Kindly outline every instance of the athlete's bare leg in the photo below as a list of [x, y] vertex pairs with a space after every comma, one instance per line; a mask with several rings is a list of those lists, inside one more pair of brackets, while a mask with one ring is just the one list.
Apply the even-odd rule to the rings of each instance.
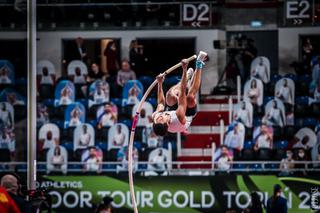
[[191, 80], [191, 85], [188, 92], [187, 97], [187, 104], [188, 108], [192, 108], [196, 106], [197, 102], [196, 100], [196, 96], [200, 88], [201, 82], [202, 67], [204, 63], [203, 62], [205, 59], [207, 55], [205, 52], [200, 51], [200, 52], [197, 59], [196, 65], [196, 69]]
[[[179, 96], [180, 96], [181, 86], [180, 82], [170, 88], [167, 92], [166, 95], [166, 104], [169, 106], [175, 106], [173, 105], [177, 104]], [[194, 74], [193, 70], [188, 70], [187, 72], [187, 76], [188, 84], [186, 85], [191, 85], [192, 83], [192, 79], [194, 79], [193, 74]], [[189, 87], [188, 88], [189, 90]]]

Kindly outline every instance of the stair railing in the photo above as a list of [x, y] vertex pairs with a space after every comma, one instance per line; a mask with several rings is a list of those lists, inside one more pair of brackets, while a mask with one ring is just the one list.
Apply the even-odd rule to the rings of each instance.
[[224, 133], [225, 129], [224, 120], [222, 119], [220, 119], [220, 144], [223, 145], [224, 139]]
[[232, 121], [232, 117], [233, 109], [233, 100], [232, 96], [229, 96], [228, 105], [229, 119], [229, 125]]
[[216, 144], [213, 142], [211, 145], [211, 156], [212, 166], [212, 170], [216, 169], [215, 168], [215, 156], [216, 148]]
[[241, 78], [238, 74], [237, 79], [237, 102], [238, 104], [241, 100]]

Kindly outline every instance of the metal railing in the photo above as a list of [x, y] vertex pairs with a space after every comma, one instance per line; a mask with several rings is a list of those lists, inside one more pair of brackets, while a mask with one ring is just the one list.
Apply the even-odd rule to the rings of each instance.
[[[300, 172], [320, 172], [320, 161], [296, 161], [292, 164], [297, 165], [304, 165], [304, 168], [280, 169], [281, 161], [237, 161], [229, 162], [231, 168], [227, 169], [223, 169], [219, 168], [217, 162], [207, 161], [179, 161], [167, 162], [164, 164], [166, 169], [157, 169], [153, 167], [151, 163], [147, 161], [137, 162], [135, 172], [140, 174], [149, 171], [158, 172], [162, 172], [166, 171], [168, 175], [185, 175], [191, 172], [208, 172], [209, 174], [213, 174], [217, 172], [239, 172], [243, 173], [254, 172], [258, 172], [262, 173], [267, 172], [285, 172], [289, 173]], [[99, 164], [101, 168], [98, 172], [109, 172], [113, 173], [118, 172], [127, 172], [127, 164], [119, 162], [103, 162]], [[26, 162], [3, 162], [0, 166], [0, 172], [7, 172], [11, 171], [22, 172], [27, 172], [27, 166]], [[81, 162], [67, 162], [68, 167], [67, 172], [72, 173], [81, 173], [85, 172], [84, 167], [85, 163]], [[47, 172], [47, 162], [37, 162], [37, 171], [41, 173]], [[54, 171], [62, 171], [58, 169]], [[315, 164], [318, 167], [314, 167]]]

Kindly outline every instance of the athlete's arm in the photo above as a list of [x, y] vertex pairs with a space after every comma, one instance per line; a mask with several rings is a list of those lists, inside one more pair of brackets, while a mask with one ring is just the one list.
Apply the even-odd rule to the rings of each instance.
[[157, 95], [157, 101], [158, 105], [155, 112], [160, 112], [164, 110], [165, 106], [165, 99], [163, 90], [163, 86], [162, 85], [164, 80], [164, 76], [163, 74], [159, 74], [157, 77], [158, 84]]

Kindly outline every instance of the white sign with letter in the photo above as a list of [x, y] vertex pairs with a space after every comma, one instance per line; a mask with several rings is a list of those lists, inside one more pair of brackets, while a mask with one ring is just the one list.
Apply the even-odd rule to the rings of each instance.
[[210, 8], [209, 4], [203, 3], [199, 4], [183, 4], [183, 8], [182, 13], [183, 13], [182, 20], [184, 25], [190, 25], [194, 27], [200, 27], [204, 25], [208, 25], [210, 21]]
[[292, 0], [294, 1], [288, 0], [286, 3], [286, 18], [289, 19], [310, 19], [312, 14], [311, 5], [310, 0]]

